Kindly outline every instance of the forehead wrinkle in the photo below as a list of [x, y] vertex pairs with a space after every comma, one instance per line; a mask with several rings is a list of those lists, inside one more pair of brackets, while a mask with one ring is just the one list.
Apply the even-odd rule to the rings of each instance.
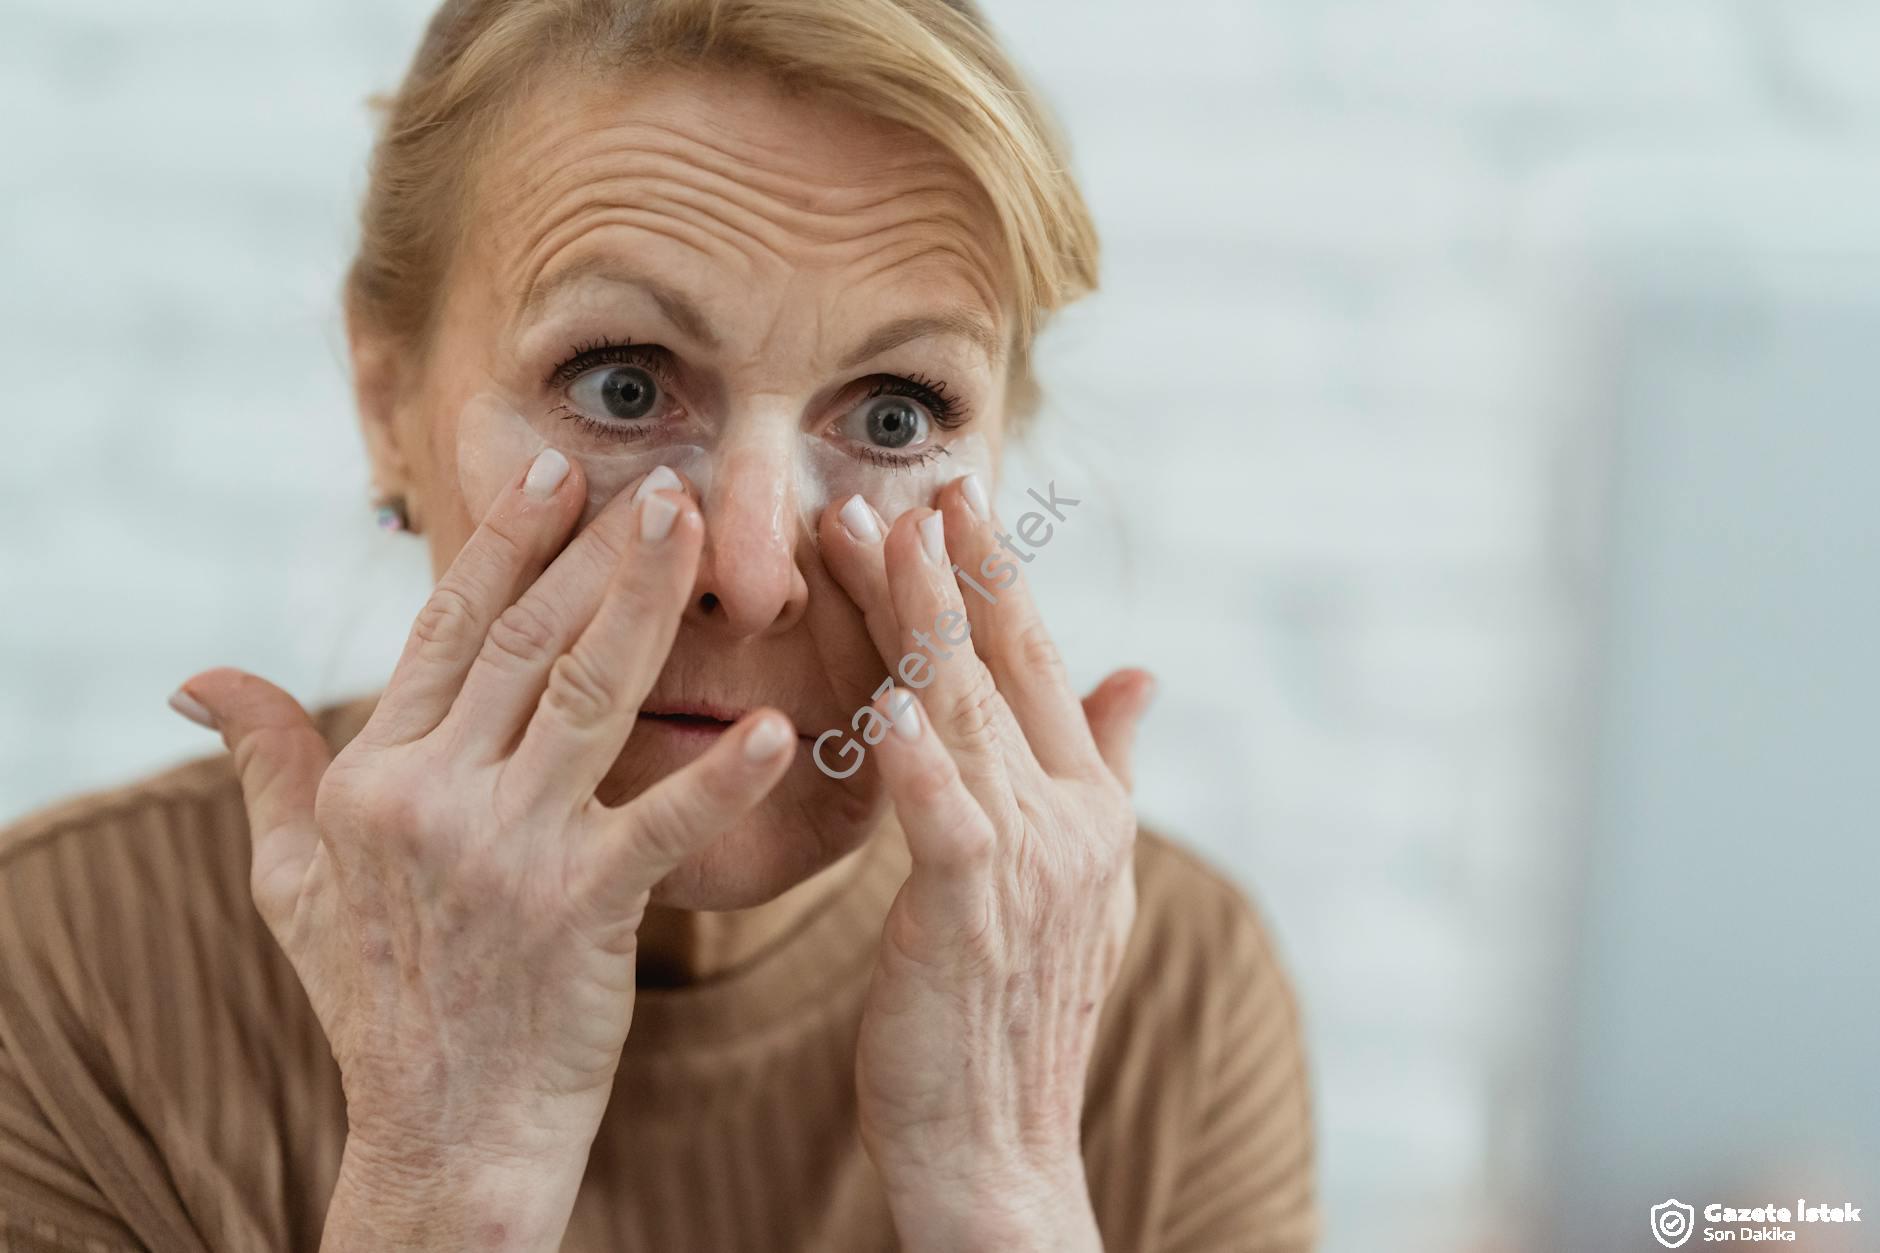
[[717, 258], [713, 244], [730, 247], [753, 269], [761, 266], [766, 257], [777, 264], [787, 264], [786, 257], [767, 241], [740, 230], [722, 219], [702, 210], [698, 217], [662, 210], [657, 205], [621, 204], [577, 191], [568, 196], [571, 202], [538, 228], [536, 240], [520, 255], [515, 290], [526, 291], [535, 285], [553, 260], [586, 235], [609, 226], [626, 226], [669, 238], [698, 253]]
[[[932, 254], [963, 263], [960, 268], [991, 316], [995, 333], [999, 328], [999, 305], [996, 295], [984, 281], [984, 275], [976, 260], [947, 242], [926, 242], [901, 255], [883, 257], [869, 270], [856, 279], [856, 287], [870, 280], [880, 278], [892, 270], [910, 265]], [[1004, 350], [1002, 342], [999, 350], [991, 355], [995, 367], [1003, 360]]]
[[[525, 147], [540, 150], [539, 158], [527, 153], [508, 164], [552, 171], [533, 186], [527, 178], [504, 179], [502, 184], [520, 189], [508, 201], [512, 208], [539, 194], [559, 197], [558, 183], [575, 187], [594, 180], [593, 167], [623, 160], [619, 179], [670, 172], [673, 185], [694, 184], [699, 192], [750, 216], [760, 227], [746, 232], [761, 239], [770, 228], [806, 238], [832, 240], [856, 233], [843, 227], [842, 218], [871, 216], [878, 209], [904, 205], [911, 199], [935, 199], [955, 211], [934, 213], [934, 220], [954, 223], [970, 234], [985, 210], [983, 193], [952, 157], [932, 157], [916, 147], [910, 155], [859, 164], [859, 168], [882, 172], [845, 184], [829, 184], [825, 169], [773, 172], [778, 151], [760, 150], [770, 163], [746, 159], [717, 144], [660, 121], [636, 119], [599, 127], [568, 123], [564, 117], [535, 126]], [[694, 201], [673, 197], [708, 214], [714, 211]], [[592, 149], [584, 156], [573, 155], [576, 149]], [[720, 211], [716, 215], [728, 221], [732, 215]]]
[[[719, 206], [732, 202], [721, 196], [676, 194], [679, 189], [689, 189], [686, 181], [629, 172], [597, 179], [588, 168], [606, 158], [597, 157], [566, 169], [559, 180], [566, 186], [551, 191], [536, 213], [526, 204], [515, 205], [520, 235], [531, 241], [522, 249], [521, 266], [525, 282], [533, 282], [547, 259], [539, 254], [547, 246], [550, 254], [559, 249], [550, 246], [558, 231], [589, 213], [659, 217], [698, 233], [702, 238], [718, 238], [754, 260], [764, 252], [777, 261], [784, 260], [778, 243], [768, 237], [770, 224], [760, 215], [749, 215], [750, 222], [736, 221]], [[659, 211], [662, 203], [680, 207], [691, 212]]]
[[[810, 167], [800, 170], [777, 168], [775, 160], [789, 152], [753, 145], [749, 157], [693, 133], [649, 119], [636, 124], [673, 137], [678, 147], [702, 150], [717, 162], [696, 161], [739, 187], [758, 192], [788, 210], [809, 216], [871, 208], [922, 187], [893, 186], [892, 174], [932, 174], [934, 190], [963, 174], [950, 158], [938, 159], [919, 154], [893, 156], [855, 165], [868, 176], [842, 184], [826, 183], [827, 170]], [[882, 185], [879, 197], [852, 205], [837, 204], [844, 192], [867, 195], [875, 185]]]
[[[774, 230], [806, 237], [828, 234], [834, 218], [861, 213], [917, 194], [966, 198], [944, 186], [883, 186], [878, 193], [865, 184], [854, 185], [859, 202], [849, 205], [833, 204], [847, 189], [822, 185], [820, 172], [774, 175], [764, 166], [749, 162], [710, 159], [718, 150], [655, 124], [637, 122], [565, 132], [540, 144], [540, 157], [528, 156], [521, 164], [553, 171], [537, 184], [521, 178], [504, 181], [519, 190], [497, 209], [515, 209], [544, 194], [553, 201], [588, 184], [606, 184], [636, 179], [693, 189], [695, 196], [672, 196], [673, 200], [730, 222], [735, 216], [748, 216], [752, 224], [736, 223], [735, 228], [757, 237]], [[642, 142], [637, 132], [681, 136], [668, 145]], [[611, 176], [597, 176], [595, 167], [615, 167]]]

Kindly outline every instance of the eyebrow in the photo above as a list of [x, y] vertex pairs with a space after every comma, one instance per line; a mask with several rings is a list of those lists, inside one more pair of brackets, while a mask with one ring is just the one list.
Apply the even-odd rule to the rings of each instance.
[[533, 313], [562, 291], [592, 277], [618, 284], [638, 287], [651, 296], [665, 317], [689, 337], [713, 349], [721, 347], [721, 341], [702, 312], [685, 294], [649, 275], [633, 270], [619, 268], [611, 262], [598, 259], [568, 267], [555, 275], [532, 285], [523, 302], [523, 312], [525, 316]]
[[[687, 336], [711, 349], [719, 349], [723, 343], [700, 308], [684, 293], [639, 270], [621, 268], [609, 261], [599, 259], [570, 267], [532, 285], [523, 302], [524, 315], [533, 313], [558, 293], [589, 278], [638, 287], [652, 298], [664, 316]], [[1003, 360], [1005, 344], [985, 315], [970, 307], [956, 306], [936, 312], [899, 318], [876, 329], [840, 363], [840, 369], [850, 369], [903, 344], [928, 336], [960, 337], [981, 350], [995, 367]]]

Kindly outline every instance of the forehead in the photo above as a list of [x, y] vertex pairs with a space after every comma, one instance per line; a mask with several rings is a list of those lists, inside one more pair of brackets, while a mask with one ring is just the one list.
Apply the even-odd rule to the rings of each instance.
[[467, 249], [494, 288], [486, 294], [518, 321], [559, 300], [591, 297], [597, 284], [628, 278], [681, 297], [716, 328], [763, 327], [790, 308], [798, 318], [879, 320], [882, 312], [978, 318], [999, 346], [1007, 327], [993, 209], [971, 175], [927, 137], [817, 96], [789, 93], [761, 73], [713, 69], [551, 77], [525, 94], [480, 167]]

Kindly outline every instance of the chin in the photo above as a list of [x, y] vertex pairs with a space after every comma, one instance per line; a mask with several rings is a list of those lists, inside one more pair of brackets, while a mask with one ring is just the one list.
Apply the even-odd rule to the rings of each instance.
[[765, 904], [861, 847], [879, 827], [887, 809], [885, 794], [876, 786], [852, 787], [865, 776], [873, 780], [875, 771], [863, 771], [850, 781], [834, 781], [816, 768], [805, 745], [788, 773], [757, 808], [712, 843], [689, 858], [652, 889], [651, 904], [675, 909], [722, 911], [746, 909]]

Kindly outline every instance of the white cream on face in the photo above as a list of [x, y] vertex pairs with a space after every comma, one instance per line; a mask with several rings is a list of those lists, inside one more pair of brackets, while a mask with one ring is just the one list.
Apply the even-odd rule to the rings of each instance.
[[990, 481], [991, 455], [985, 437], [973, 431], [946, 442], [944, 454], [925, 464], [895, 467], [872, 464], [828, 436], [780, 427], [777, 415], [755, 415], [708, 430], [693, 426], [663, 438], [611, 445], [551, 415], [531, 421], [522, 405], [492, 384], [474, 395], [461, 412], [456, 426], [458, 479], [471, 517], [481, 519], [504, 489], [543, 448], [553, 446], [583, 467], [589, 499], [579, 524], [584, 526], [617, 494], [658, 466], [668, 466], [688, 480], [702, 503], [709, 532], [727, 458], [762, 459], [765, 481], [774, 481], [793, 498], [782, 516], [793, 515], [813, 541], [818, 517], [828, 505], [860, 494], [889, 525], [909, 510], [929, 505], [943, 485], [972, 472]]

